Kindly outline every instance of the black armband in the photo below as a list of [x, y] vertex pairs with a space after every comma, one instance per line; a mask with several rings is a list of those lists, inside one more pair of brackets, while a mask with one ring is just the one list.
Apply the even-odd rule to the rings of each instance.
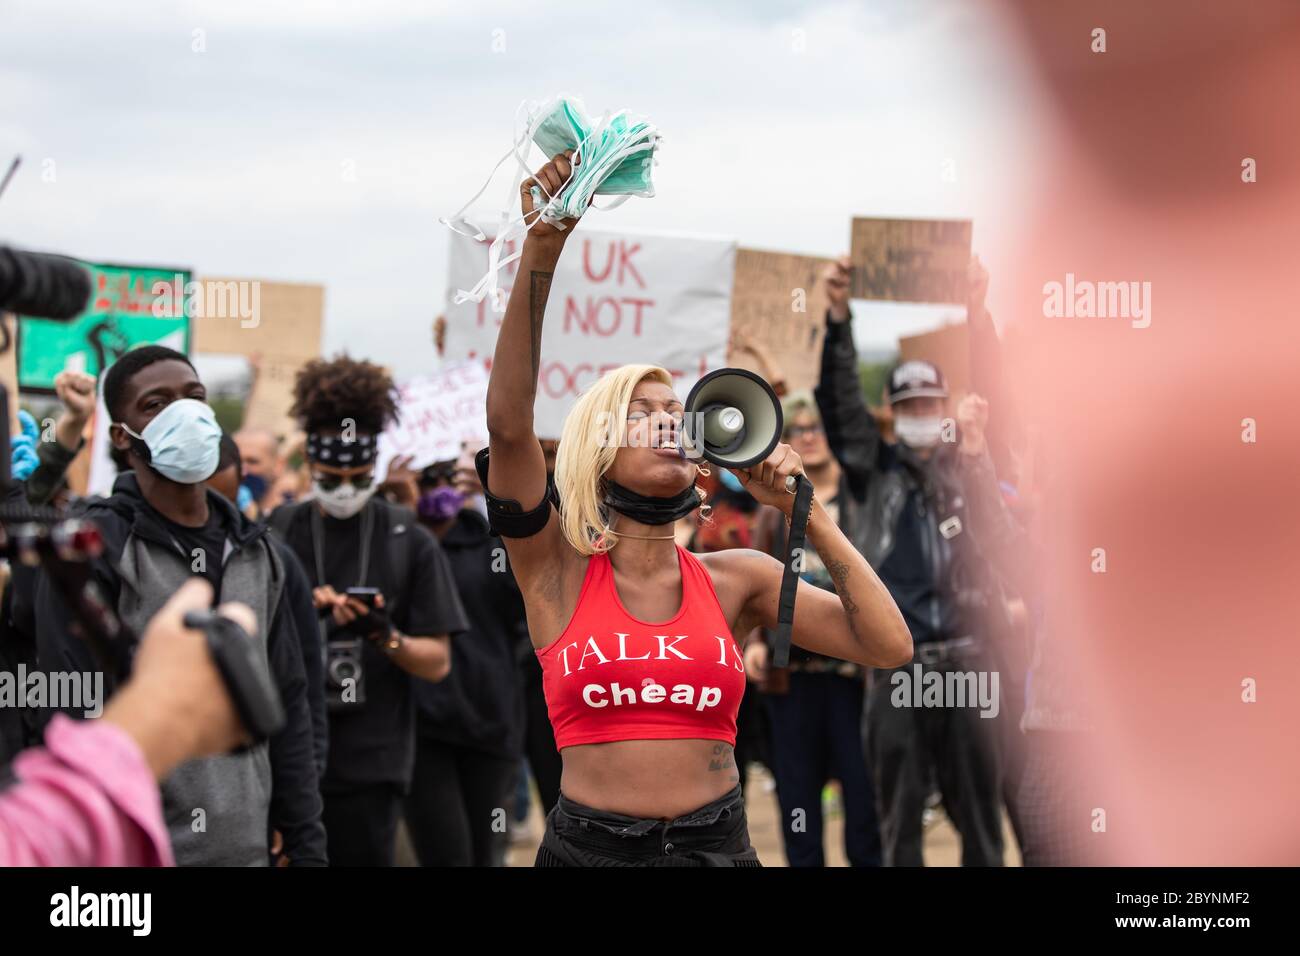
[[555, 488], [552, 477], [548, 475], [546, 493], [540, 503], [530, 511], [524, 511], [523, 506], [516, 500], [497, 497], [488, 488], [488, 468], [489, 448], [483, 448], [475, 455], [475, 464], [486, 500], [491, 534], [506, 538], [527, 538], [539, 533], [548, 523], [553, 504], [558, 511], [558, 493]]

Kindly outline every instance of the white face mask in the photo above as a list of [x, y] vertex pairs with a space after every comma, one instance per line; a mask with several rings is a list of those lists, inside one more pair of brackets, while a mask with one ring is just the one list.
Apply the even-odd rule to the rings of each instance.
[[375, 487], [374, 483], [363, 489], [358, 489], [350, 482], [344, 481], [337, 488], [330, 490], [322, 489], [318, 481], [313, 480], [313, 490], [315, 499], [327, 515], [337, 519], [350, 518], [359, 512], [374, 493]]
[[899, 441], [910, 447], [924, 449], [933, 447], [939, 443], [942, 434], [943, 420], [941, 417], [896, 416], [894, 420], [894, 431]]

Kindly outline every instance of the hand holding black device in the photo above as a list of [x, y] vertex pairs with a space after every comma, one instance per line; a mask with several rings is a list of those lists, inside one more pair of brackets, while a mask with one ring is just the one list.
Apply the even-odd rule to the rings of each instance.
[[237, 622], [212, 611], [188, 612], [183, 619], [185, 626], [204, 631], [212, 659], [223, 677], [240, 718], [255, 744], [278, 733], [284, 727], [286, 720], [281, 700], [268, 671], [258, 659], [256, 646], [252, 638]]
[[384, 605], [383, 595], [381, 589], [370, 587], [349, 587], [346, 591], [347, 597], [363, 603], [367, 609], [366, 613], [359, 616], [349, 627], [353, 632], [377, 641], [387, 638], [391, 630], [391, 623]]

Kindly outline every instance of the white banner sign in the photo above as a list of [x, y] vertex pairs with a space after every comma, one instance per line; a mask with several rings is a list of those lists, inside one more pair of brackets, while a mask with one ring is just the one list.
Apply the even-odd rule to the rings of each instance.
[[382, 477], [386, 472], [388, 462], [395, 456], [412, 455], [411, 468], [423, 468], [435, 462], [458, 458], [462, 441], [487, 442], [486, 401], [487, 375], [481, 363], [463, 362], [447, 367], [435, 374], [410, 380], [399, 386], [399, 422], [380, 434], [375, 473]]
[[[699, 376], [725, 364], [736, 242], [724, 239], [596, 231], [581, 225], [568, 241], [556, 271], [545, 318], [534, 425], [540, 437], [559, 438], [564, 417], [578, 395], [604, 372], [628, 363], [660, 364], [674, 375], [674, 386], [682, 400]], [[454, 233], [450, 243], [446, 352], [448, 359], [468, 359], [490, 365], [502, 314], [496, 313], [490, 300], [453, 304], [456, 289], [471, 289], [487, 270], [487, 244]], [[517, 260], [503, 270], [498, 281], [507, 294], [516, 279]]]

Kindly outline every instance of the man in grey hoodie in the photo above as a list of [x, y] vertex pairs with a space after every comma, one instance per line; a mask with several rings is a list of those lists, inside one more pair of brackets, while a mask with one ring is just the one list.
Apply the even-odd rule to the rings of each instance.
[[[165, 601], [192, 575], [207, 577], [219, 602], [238, 601], [252, 608], [257, 618], [258, 643], [279, 688], [287, 716], [286, 728], [266, 743], [239, 753], [192, 760], [178, 767], [161, 783], [164, 811], [178, 865], [268, 865], [271, 828], [283, 834], [285, 854], [293, 865], [325, 865], [325, 837], [303, 663], [292, 613], [285, 599], [286, 562], [295, 560], [281, 544], [202, 483], [216, 470], [221, 436], [197, 373], [183, 354], [158, 346], [146, 346], [127, 353], [105, 373], [104, 398], [111, 420], [110, 437], [116, 450], [126, 453], [132, 471], [119, 476], [108, 499], [88, 499], [81, 512], [98, 526], [106, 546], [92, 573], [106, 601], [137, 636]], [[86, 646], [69, 632], [67, 610], [43, 576], [34, 594], [38, 662], [44, 671], [92, 672], [97, 667]]]

